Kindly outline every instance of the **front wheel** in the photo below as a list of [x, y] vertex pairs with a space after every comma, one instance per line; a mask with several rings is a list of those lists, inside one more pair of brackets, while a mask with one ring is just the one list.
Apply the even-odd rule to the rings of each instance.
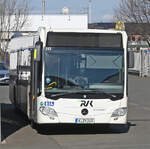
[[109, 125], [109, 128], [111, 132], [116, 133], [127, 133], [129, 130], [129, 124], [128, 123], [126, 124], [113, 124]]

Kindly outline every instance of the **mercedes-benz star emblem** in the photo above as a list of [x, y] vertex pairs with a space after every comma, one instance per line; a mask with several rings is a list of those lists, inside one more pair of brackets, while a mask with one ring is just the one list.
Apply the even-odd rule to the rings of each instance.
[[88, 114], [88, 110], [86, 109], [82, 109], [81, 111], [82, 115], [87, 115]]
[[83, 95], [83, 98], [87, 98], [87, 95]]

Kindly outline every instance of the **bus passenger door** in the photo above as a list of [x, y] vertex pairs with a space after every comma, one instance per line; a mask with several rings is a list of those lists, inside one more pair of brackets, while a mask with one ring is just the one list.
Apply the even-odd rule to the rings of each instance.
[[36, 49], [32, 50], [31, 55], [31, 82], [30, 99], [30, 117], [32, 120], [35, 116], [36, 118], [37, 113], [36, 108], [37, 110], [36, 106], [37, 108], [36, 101], [38, 96], [40, 96], [41, 92], [41, 88], [42, 72], [42, 49], [43, 45], [42, 42], [38, 41], [35, 46], [35, 48]]

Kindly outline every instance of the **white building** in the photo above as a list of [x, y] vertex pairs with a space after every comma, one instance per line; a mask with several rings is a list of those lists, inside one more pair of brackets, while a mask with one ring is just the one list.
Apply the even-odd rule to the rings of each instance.
[[43, 26], [47, 28], [54, 29], [72, 29], [81, 29], [88, 28], [88, 15], [86, 14], [52, 14], [48, 15], [43, 15], [45, 16], [39, 15], [29, 15], [27, 21], [24, 26], [21, 30], [23, 32], [32, 32], [37, 31], [39, 27]]

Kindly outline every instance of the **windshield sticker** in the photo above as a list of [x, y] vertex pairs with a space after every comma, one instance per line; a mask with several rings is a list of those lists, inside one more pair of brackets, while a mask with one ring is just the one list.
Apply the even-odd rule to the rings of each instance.
[[54, 101], [43, 101], [45, 102], [40, 102], [40, 106], [54, 106]]

